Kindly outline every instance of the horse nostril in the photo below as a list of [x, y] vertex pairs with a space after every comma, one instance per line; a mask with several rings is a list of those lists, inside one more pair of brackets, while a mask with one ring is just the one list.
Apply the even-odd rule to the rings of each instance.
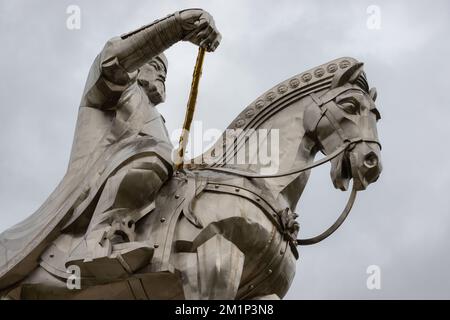
[[378, 165], [378, 158], [375, 153], [369, 153], [369, 154], [365, 156], [364, 163], [364, 165], [368, 168], [372, 168]]

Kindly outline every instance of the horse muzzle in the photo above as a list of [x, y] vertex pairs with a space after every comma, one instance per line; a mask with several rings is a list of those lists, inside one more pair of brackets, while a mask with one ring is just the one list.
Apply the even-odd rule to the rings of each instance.
[[380, 146], [376, 143], [368, 142], [360, 142], [353, 147], [348, 153], [349, 162], [354, 185], [358, 191], [365, 190], [369, 184], [377, 181], [381, 173], [382, 169], [380, 150]]

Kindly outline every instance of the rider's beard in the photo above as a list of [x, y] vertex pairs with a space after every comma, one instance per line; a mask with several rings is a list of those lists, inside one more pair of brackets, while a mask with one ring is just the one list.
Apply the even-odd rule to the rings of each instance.
[[156, 105], [165, 101], [165, 84], [160, 81], [156, 80], [154, 83], [150, 84], [146, 90], [148, 97], [153, 104]]

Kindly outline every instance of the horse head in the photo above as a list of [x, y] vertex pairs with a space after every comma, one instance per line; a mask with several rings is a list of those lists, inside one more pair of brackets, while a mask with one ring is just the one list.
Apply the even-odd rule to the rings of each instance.
[[349, 146], [346, 150], [331, 160], [331, 176], [334, 186], [342, 190], [347, 190], [351, 178], [357, 190], [364, 190], [370, 184], [377, 180], [382, 170], [381, 158], [380, 154], [381, 146], [378, 141], [377, 128], [377, 122], [380, 118], [380, 114], [375, 105], [377, 94], [375, 88], [369, 88], [362, 63], [356, 63], [347, 69], [336, 73], [332, 80], [330, 89], [321, 95], [311, 94], [312, 102], [306, 109], [303, 120], [306, 132], [315, 142], [315, 147], [327, 156], [345, 144]]

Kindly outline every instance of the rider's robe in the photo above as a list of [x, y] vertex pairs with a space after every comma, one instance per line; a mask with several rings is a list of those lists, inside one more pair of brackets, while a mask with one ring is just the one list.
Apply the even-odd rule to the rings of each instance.
[[170, 172], [173, 166], [171, 159], [172, 147], [162, 117], [137, 83], [136, 72], [126, 75], [126, 82], [123, 78], [117, 83], [112, 83], [106, 75], [124, 71], [117, 59], [110, 55], [108, 48], [121, 38], [110, 41], [96, 58], [91, 68], [80, 105], [72, 151], [67, 173], [53, 192], [39, 209], [25, 220], [0, 234], [0, 289], [4, 289], [22, 279], [39, 264], [39, 256], [50, 242], [58, 236], [63, 229], [69, 227], [77, 218], [93, 208], [105, 181], [126, 163], [150, 154], [156, 155]]

